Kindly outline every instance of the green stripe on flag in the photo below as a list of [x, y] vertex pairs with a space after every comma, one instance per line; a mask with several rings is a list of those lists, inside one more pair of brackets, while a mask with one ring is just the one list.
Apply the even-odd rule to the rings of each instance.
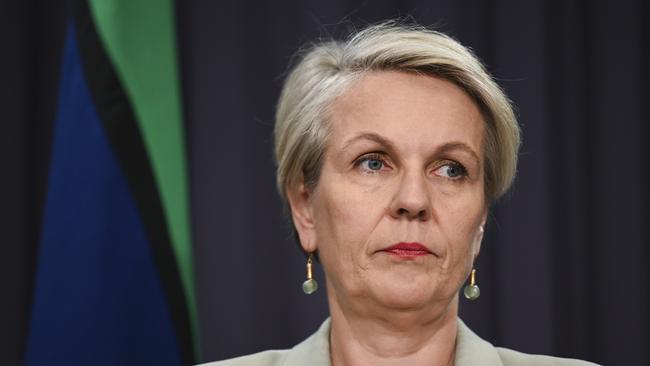
[[173, 4], [171, 0], [144, 0], [140, 1], [126, 0], [89, 0], [89, 5], [101, 38], [131, 101], [147, 148], [159, 190], [188, 305], [196, 357], [200, 357], [197, 310], [195, 290], [188, 200], [186, 154], [177, 59], [176, 37]]

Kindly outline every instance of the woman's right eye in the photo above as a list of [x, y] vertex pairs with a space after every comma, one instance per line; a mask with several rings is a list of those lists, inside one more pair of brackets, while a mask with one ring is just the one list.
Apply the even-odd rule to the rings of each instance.
[[383, 166], [383, 162], [381, 160], [375, 159], [369, 159], [362, 163], [366, 165], [364, 166], [366, 167], [370, 170], [378, 171], [379, 169], [380, 171]]
[[371, 154], [362, 157], [356, 161], [355, 165], [359, 167], [363, 170], [367, 172], [372, 173], [378, 172], [387, 167], [387, 165], [382, 157], [378, 154]]

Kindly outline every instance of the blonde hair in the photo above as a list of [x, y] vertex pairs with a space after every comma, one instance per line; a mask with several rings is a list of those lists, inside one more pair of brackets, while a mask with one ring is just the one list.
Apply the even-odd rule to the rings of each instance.
[[344, 41], [324, 41], [313, 44], [299, 53], [299, 61], [291, 71], [284, 84], [277, 108], [274, 136], [277, 186], [283, 199], [287, 204], [287, 192], [297, 189], [303, 183], [308, 190], [317, 184], [330, 127], [328, 123], [330, 107], [335, 99], [346, 91], [353, 82], [369, 72], [384, 70], [414, 72], [438, 77], [452, 82], [461, 88], [474, 100], [481, 111], [486, 124], [484, 140], [485, 156], [485, 190], [487, 202], [492, 203], [507, 191], [515, 177], [520, 137], [520, 130], [509, 100], [472, 52], [447, 35], [418, 26], [399, 25], [395, 20], [367, 27]]

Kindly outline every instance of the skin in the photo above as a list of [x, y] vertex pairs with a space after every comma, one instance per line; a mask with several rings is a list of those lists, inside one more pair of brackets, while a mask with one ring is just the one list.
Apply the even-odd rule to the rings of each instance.
[[[311, 191], [302, 187], [288, 194], [294, 222], [304, 249], [308, 252], [318, 251], [324, 269], [332, 322], [330, 349], [333, 365], [443, 365], [453, 363], [457, 328], [458, 292], [466, 279], [479, 252], [487, 210], [484, 187], [483, 119], [478, 108], [470, 97], [453, 83], [435, 77], [395, 71], [373, 71], [357, 82], [332, 105], [331, 130], [318, 183]], [[404, 259], [383, 250], [399, 242], [417, 242], [425, 245], [431, 254]]]

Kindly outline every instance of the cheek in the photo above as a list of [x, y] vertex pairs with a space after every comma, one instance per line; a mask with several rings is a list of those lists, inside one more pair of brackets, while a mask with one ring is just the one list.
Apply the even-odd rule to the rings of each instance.
[[347, 251], [360, 248], [366, 241], [383, 214], [378, 200], [372, 199], [372, 195], [360, 193], [348, 188], [333, 185], [320, 190], [318, 198], [318, 208], [315, 213], [316, 231], [320, 246], [336, 246]]
[[480, 237], [479, 232], [481, 223], [485, 210], [484, 201], [482, 197], [482, 193], [478, 192], [477, 194], [470, 194], [439, 199], [438, 204], [434, 205], [440, 227], [444, 235], [447, 239], [447, 250], [449, 258], [447, 265], [453, 268], [457, 265], [462, 268], [466, 267], [460, 262], [472, 262], [480, 244], [478, 240]]
[[381, 199], [381, 190], [373, 187], [361, 187], [345, 183], [344, 179], [328, 179], [328, 184], [320, 186], [316, 196], [315, 204], [316, 209], [314, 213], [316, 228], [316, 242], [323, 265], [329, 268], [330, 274], [334, 272], [343, 272], [354, 278], [362, 275], [369, 266], [368, 260], [373, 248], [370, 239], [376, 237], [376, 231], [384, 216], [385, 206]]

